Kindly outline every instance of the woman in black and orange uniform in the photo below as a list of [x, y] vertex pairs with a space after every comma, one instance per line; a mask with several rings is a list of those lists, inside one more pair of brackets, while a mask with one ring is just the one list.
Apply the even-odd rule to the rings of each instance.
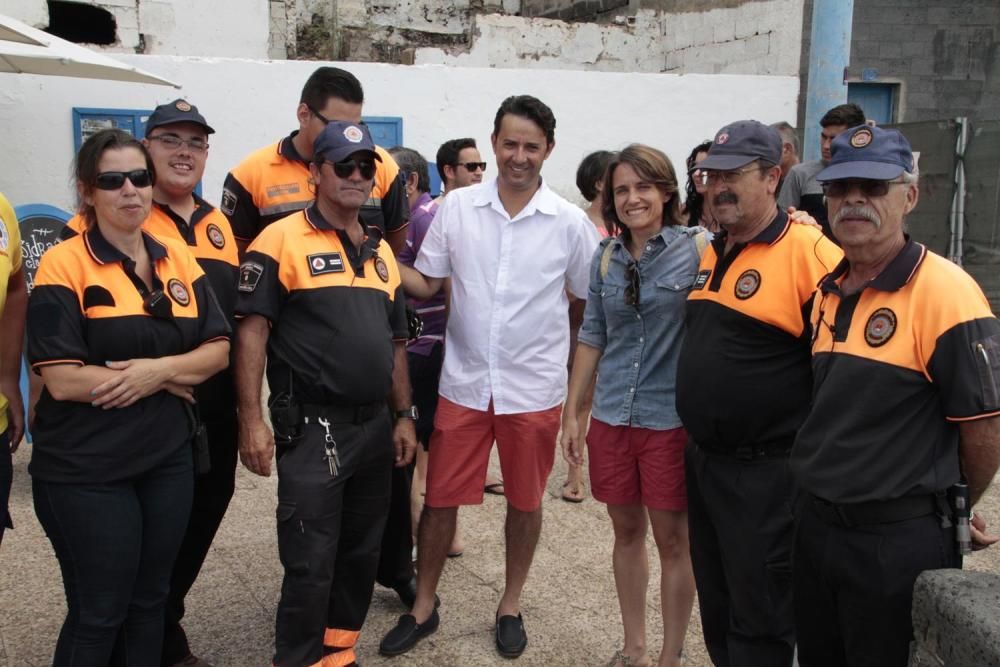
[[119, 130], [104, 130], [87, 139], [76, 159], [75, 174], [87, 231], [56, 246], [43, 256], [28, 307], [29, 359], [46, 384], [36, 410], [31, 472], [36, 513], [53, 545], [63, 573], [68, 611], [55, 651], [54, 665], [104, 665], [127, 660], [129, 665], [159, 665], [163, 629], [163, 611], [171, 570], [187, 522], [194, 480], [191, 443], [195, 430], [192, 388], [227, 365], [230, 330], [203, 273], [183, 243], [152, 237], [140, 229], [150, 210], [155, 169], [142, 143]]

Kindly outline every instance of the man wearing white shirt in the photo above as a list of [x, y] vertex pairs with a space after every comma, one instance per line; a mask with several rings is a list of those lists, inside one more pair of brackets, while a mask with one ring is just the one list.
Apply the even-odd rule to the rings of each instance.
[[520, 597], [540, 534], [542, 518], [541, 499], [554, 459], [570, 341], [567, 291], [583, 300], [588, 288], [590, 262], [598, 243], [598, 234], [583, 212], [550, 190], [540, 178], [541, 166], [554, 148], [555, 119], [550, 109], [538, 99], [523, 95], [506, 98], [496, 114], [491, 140], [498, 167], [497, 179], [457, 190], [444, 199], [423, 243], [414, 270], [402, 266], [404, 290], [421, 299], [436, 293], [445, 278], [452, 279], [451, 303], [435, 430], [430, 445], [426, 500], [418, 535], [417, 599], [413, 607], [383, 639], [379, 651], [385, 655], [401, 655], [439, 627], [434, 595], [455, 527], [458, 506], [481, 503], [490, 450], [496, 439], [508, 504], [506, 523], [506, 586], [496, 614], [496, 649], [506, 657], [519, 657], [528, 642], [520, 611]]

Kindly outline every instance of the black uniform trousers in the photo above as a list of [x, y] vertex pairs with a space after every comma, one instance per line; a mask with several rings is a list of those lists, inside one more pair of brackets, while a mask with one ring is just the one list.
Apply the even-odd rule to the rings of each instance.
[[165, 608], [165, 629], [161, 665], [166, 666], [180, 662], [191, 653], [186, 635], [180, 623], [185, 613], [184, 601], [199, 573], [234, 493], [236, 464], [238, 456], [238, 430], [236, 412], [203, 418], [208, 438], [211, 468], [208, 472], [195, 478], [193, 503], [187, 529], [171, 575], [170, 589]]
[[[279, 556], [285, 572], [276, 617], [276, 647], [273, 662], [276, 667], [301, 667], [318, 664], [327, 653], [353, 652], [353, 647], [368, 611], [378, 563], [380, 545], [389, 504], [393, 457], [390, 418], [387, 405], [370, 420], [355, 424], [331, 421], [331, 433], [336, 442], [341, 466], [336, 477], [331, 476], [324, 452], [325, 428], [315, 423], [302, 426], [302, 437], [289, 446], [279, 446], [277, 455], [278, 485], [277, 530]], [[336, 664], [349, 664], [351, 660], [339, 655]]]
[[954, 529], [943, 527], [941, 518], [934, 514], [898, 522], [850, 527], [835, 523], [817, 512], [814, 499], [809, 496], [799, 504], [794, 548], [795, 568], [794, 578], [795, 618], [800, 666], [805, 667], [850, 665], [854, 667], [906, 667], [913, 634], [911, 612], [913, 586], [918, 575], [925, 570], [959, 566]]
[[706, 647], [716, 667], [789, 667], [792, 663], [795, 640], [793, 625], [791, 556], [792, 551], [794, 486], [786, 457], [741, 460], [733, 456], [709, 453], [690, 440], [685, 453], [690, 547]]
[[376, 580], [381, 586], [392, 589], [408, 584], [415, 576], [412, 554], [413, 545], [412, 534], [410, 497], [412, 482], [413, 464], [408, 466], [392, 468], [390, 503], [381, 545]]

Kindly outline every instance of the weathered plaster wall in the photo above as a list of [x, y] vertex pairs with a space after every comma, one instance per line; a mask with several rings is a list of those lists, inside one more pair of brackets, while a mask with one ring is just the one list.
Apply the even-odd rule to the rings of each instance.
[[[676, 164], [681, 164], [691, 148], [728, 121], [748, 117], [770, 122], [793, 116], [798, 84], [796, 77], [688, 75], [497, 69], [345, 63], [341, 65], [358, 75], [366, 89], [366, 114], [403, 117], [403, 142], [432, 158], [441, 142], [459, 136], [475, 136], [489, 165], [488, 176], [497, 172], [488, 142], [498, 104], [509, 94], [526, 93], [538, 96], [552, 107], [557, 118], [556, 147], [542, 172], [549, 183], [565, 196], [578, 199], [574, 182], [576, 166], [587, 153], [599, 149], [617, 149], [636, 140], [664, 149]], [[273, 61], [122, 55], [119, 59], [183, 84], [183, 91], [153, 86], [23, 75], [7, 75], [0, 91], [0, 145], [4, 145], [5, 159], [0, 169], [0, 188], [15, 204], [48, 203], [68, 208], [74, 203], [68, 177], [73, 151], [71, 107], [150, 108], [183, 95], [196, 104], [216, 129], [204, 181], [205, 197], [217, 203], [225, 173], [252, 150], [285, 135], [295, 127], [294, 114], [302, 84], [319, 62]]]

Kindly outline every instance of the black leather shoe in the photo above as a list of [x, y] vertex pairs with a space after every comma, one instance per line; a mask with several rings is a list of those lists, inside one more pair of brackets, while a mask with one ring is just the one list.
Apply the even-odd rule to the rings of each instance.
[[380, 655], [391, 657], [405, 653], [415, 646], [421, 639], [435, 632], [438, 628], [440, 620], [436, 608], [423, 624], [418, 624], [412, 614], [407, 614], [400, 616], [396, 626], [385, 635], [379, 646]]
[[527, 645], [527, 637], [524, 627], [522, 617], [519, 613], [516, 617], [511, 615], [498, 616], [496, 622], [496, 646], [499, 653], [506, 658], [517, 658], [522, 654]]

